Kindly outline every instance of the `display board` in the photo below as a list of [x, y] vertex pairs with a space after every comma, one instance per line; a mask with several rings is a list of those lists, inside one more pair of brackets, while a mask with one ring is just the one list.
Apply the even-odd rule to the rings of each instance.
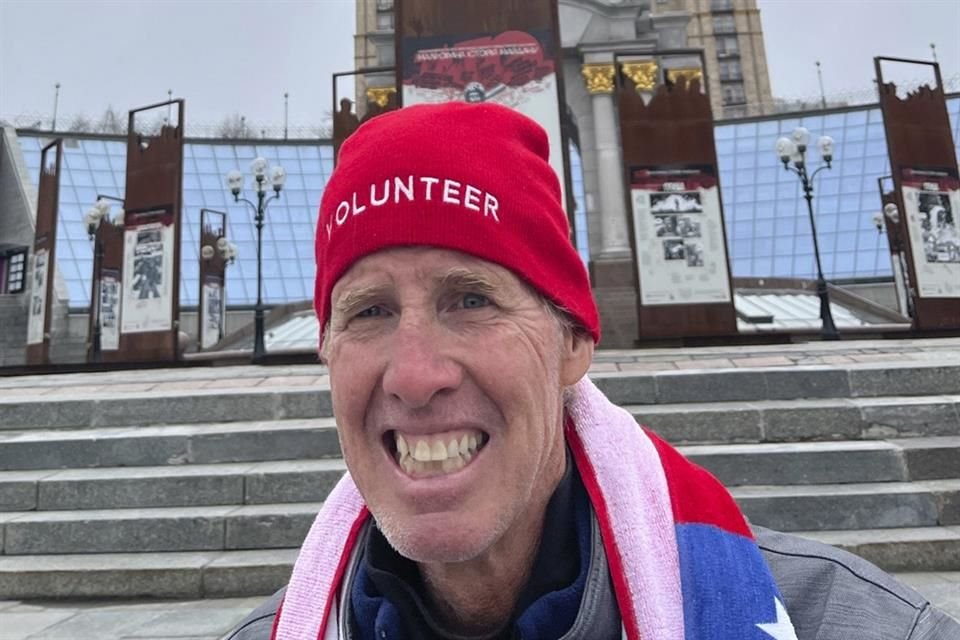
[[[718, 175], [710, 97], [701, 89], [702, 73], [675, 74], [665, 83], [662, 69], [664, 61], [625, 52], [617, 60], [617, 97], [624, 162], [624, 177], [628, 186], [628, 209], [637, 288], [638, 342], [736, 335], [737, 329]], [[682, 52], [686, 61], [693, 55], [702, 56], [700, 52]]]
[[[900, 213], [900, 226], [909, 279], [913, 327], [922, 331], [960, 331], [960, 207], [957, 159], [939, 65], [934, 62], [878, 57], [874, 60], [896, 202]], [[908, 76], [914, 77], [931, 70], [934, 80], [900, 96], [896, 84], [884, 81], [884, 69], [894, 66], [909, 66]]]
[[960, 181], [948, 171], [936, 171], [921, 169], [903, 168], [900, 183], [916, 276], [916, 294], [923, 298], [960, 298], [960, 221]]
[[56, 249], [61, 164], [63, 153], [63, 140], [58, 138], [42, 148], [37, 204], [36, 227], [29, 272], [29, 303], [27, 323], [26, 363], [30, 365], [49, 364], [50, 340], [50, 330], [55, 279]]
[[514, 109], [536, 120], [547, 131], [550, 148], [550, 163], [557, 174], [563, 193], [563, 202], [569, 218], [573, 208], [568, 204], [569, 157], [561, 125], [563, 93], [557, 8], [556, 0], [490, 0], [480, 3], [450, 2], [446, 0], [401, 0], [397, 2], [397, 84], [401, 89], [400, 104], [404, 106], [455, 101], [497, 103]]
[[[183, 169], [184, 123], [184, 100], [173, 100], [129, 111], [126, 185], [124, 198], [126, 211], [123, 235], [119, 350], [105, 353], [104, 361], [145, 362], [167, 362], [179, 359], [179, 333], [180, 229]], [[149, 126], [160, 114], [167, 114], [159, 127]]]
[[729, 302], [731, 298], [718, 186], [711, 167], [662, 168], [637, 168], [631, 171], [630, 178], [634, 239], [637, 255], [636, 263], [638, 280], [643, 283], [640, 300], [643, 306]]
[[121, 306], [122, 310], [121, 333], [127, 334], [171, 331], [173, 324], [173, 297], [177, 290], [174, 281], [175, 245], [175, 232], [172, 213], [167, 209], [151, 209], [141, 212], [126, 212], [124, 233], [124, 255], [123, 272], [127, 275], [123, 280]]
[[225, 251], [227, 246], [226, 233], [226, 213], [203, 208], [200, 217], [200, 242], [199, 261], [200, 303], [198, 317], [198, 343], [201, 350], [210, 348], [222, 339], [225, 333], [225, 274], [227, 261]]

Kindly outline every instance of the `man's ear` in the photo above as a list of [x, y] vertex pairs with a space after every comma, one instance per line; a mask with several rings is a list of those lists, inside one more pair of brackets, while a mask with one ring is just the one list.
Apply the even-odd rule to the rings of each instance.
[[561, 383], [564, 387], [572, 385], [579, 381], [587, 372], [591, 364], [595, 346], [592, 337], [579, 332], [565, 331], [563, 340], [564, 344], [561, 362]]

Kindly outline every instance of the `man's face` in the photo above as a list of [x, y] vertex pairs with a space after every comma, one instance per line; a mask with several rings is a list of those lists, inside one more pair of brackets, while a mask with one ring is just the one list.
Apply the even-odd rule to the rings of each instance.
[[563, 471], [565, 458], [562, 430], [562, 388], [578, 380], [589, 365], [593, 345], [567, 335], [530, 289], [509, 271], [497, 265], [456, 252], [430, 248], [400, 248], [381, 251], [357, 261], [333, 288], [327, 350], [333, 402], [343, 453], [352, 476], [387, 539], [402, 555], [419, 562], [460, 562], [478, 557], [508, 534], [539, 526], [543, 509]]

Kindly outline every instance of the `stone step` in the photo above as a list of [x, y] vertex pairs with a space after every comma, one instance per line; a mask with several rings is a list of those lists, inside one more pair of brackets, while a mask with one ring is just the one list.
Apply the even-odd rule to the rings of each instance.
[[960, 394], [960, 363], [938, 364], [905, 361], [842, 366], [806, 366], [676, 371], [633, 373], [621, 372], [592, 374], [591, 379], [615, 404], [660, 404], [818, 398], [842, 398]]
[[766, 401], [655, 405], [629, 405], [624, 407], [640, 422], [674, 443], [745, 442], [783, 442], [813, 440], [844, 440], [952, 436], [960, 434], [960, 395], [906, 396], [872, 398]]
[[835, 531], [801, 531], [796, 534], [835, 546], [861, 556], [889, 572], [938, 571], [960, 571], [960, 526], [934, 526], [930, 527]]
[[[46, 511], [0, 513], [5, 555], [213, 550], [295, 546], [301, 540], [319, 507], [319, 502], [257, 505]], [[732, 492], [751, 523], [783, 531], [828, 531], [882, 528], [947, 526], [960, 525], [960, 479], [919, 482], [891, 482], [802, 486], [746, 486], [733, 488]]]
[[752, 523], [780, 531], [824, 531], [960, 525], [960, 479], [916, 482], [891, 482], [798, 486], [755, 486], [735, 487], [730, 490], [746, 516]]
[[[57, 393], [41, 387], [28, 387], [21, 393], [0, 394], [0, 429], [74, 428], [231, 421], [331, 417], [331, 403], [328, 385], [284, 386], [281, 375], [269, 385], [259, 386], [260, 381], [243, 378], [217, 380], [221, 388], [139, 390], [153, 385], [130, 385], [94, 386], [87, 392], [81, 387], [70, 388], [67, 393]], [[805, 366], [687, 371], [594, 373], [593, 380], [618, 405], [653, 405], [691, 403], [836, 398], [864, 398], [888, 396], [960, 395], [960, 363], [938, 364], [908, 361], [840, 366]]]
[[8, 470], [83, 468], [106, 466], [135, 466], [180, 465], [190, 463], [236, 462], [331, 457], [339, 455], [339, 443], [333, 418], [321, 419], [131, 427], [13, 431], [0, 432], [0, 468]]
[[[346, 468], [341, 458], [327, 459], [161, 466], [19, 471], [0, 472], [0, 511], [58, 510], [254, 504], [323, 501]], [[859, 441], [680, 446], [680, 451], [716, 475], [726, 486], [832, 484], [960, 478], [960, 436], [882, 441]]]
[[[247, 422], [56, 429], [0, 430], [0, 469], [15, 470], [109, 466], [153, 466], [167, 464], [229, 462], [338, 456], [339, 450], [333, 418]], [[934, 396], [738, 402], [632, 406], [625, 407], [638, 420], [674, 443], [731, 443], [943, 437], [960, 435], [960, 395]], [[947, 461], [952, 452], [948, 446], [941, 457]]]
[[[0, 600], [105, 598], [202, 598], [264, 596], [272, 593], [286, 584], [298, 552], [297, 548], [233, 551], [0, 556]], [[824, 532], [797, 532], [797, 534], [834, 545], [861, 556], [888, 571], [908, 572], [960, 570], [960, 527], [932, 527]]]
[[699, 445], [680, 446], [679, 450], [692, 460], [710, 471], [728, 487], [746, 485], [794, 485], [884, 482], [960, 478], [960, 435], [935, 438], [921, 438], [886, 441], [856, 441]]
[[117, 509], [28, 512], [11, 512], [0, 514], [0, 526], [3, 530], [3, 554], [7, 556], [21, 555], [127, 553], [236, 550], [296, 547], [300, 545], [321, 506], [319, 502], [261, 505], [185, 507], [145, 509]]
[[15, 471], [0, 472], [0, 511], [29, 511], [222, 505], [260, 504], [322, 501], [346, 470], [341, 458], [319, 460], [305, 460], [139, 467], [113, 467], [86, 469]]
[[0, 600], [105, 598], [166, 598], [189, 599], [269, 595], [286, 584], [298, 551], [294, 548], [245, 551], [47, 555], [43, 556], [0, 556]]
[[42, 395], [0, 396], [0, 428], [17, 430], [104, 427], [136, 425], [193, 424], [199, 422], [218, 422], [326, 418], [332, 415], [329, 388], [296, 387], [286, 388], [274, 385], [267, 387], [248, 387], [124, 393], [99, 390], [86, 394], [79, 393]]

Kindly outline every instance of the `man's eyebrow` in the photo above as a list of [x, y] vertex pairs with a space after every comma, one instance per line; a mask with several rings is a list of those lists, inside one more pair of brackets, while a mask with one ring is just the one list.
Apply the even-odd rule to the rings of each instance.
[[471, 289], [486, 293], [491, 293], [497, 290], [497, 286], [493, 279], [486, 275], [468, 269], [460, 268], [454, 268], [449, 270], [444, 274], [436, 279], [437, 285], [442, 289]]
[[368, 304], [371, 300], [384, 297], [391, 287], [384, 285], [373, 285], [348, 290], [338, 297], [334, 305], [333, 311], [337, 313], [345, 314], [350, 312], [363, 305]]

